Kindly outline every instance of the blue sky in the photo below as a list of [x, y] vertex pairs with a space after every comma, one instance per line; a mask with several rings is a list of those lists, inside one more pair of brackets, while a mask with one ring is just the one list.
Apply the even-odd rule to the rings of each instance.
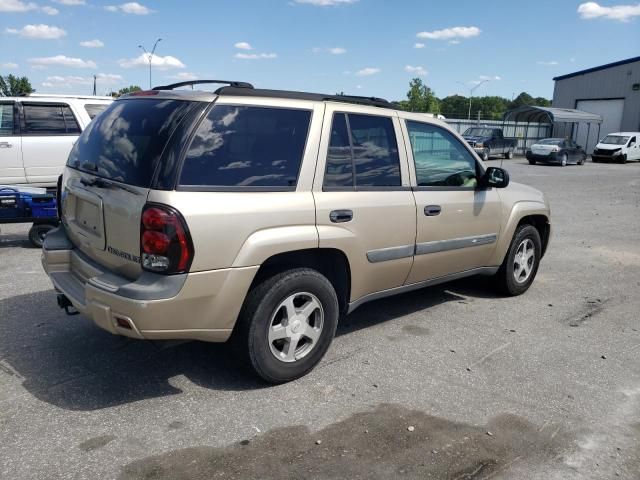
[[148, 87], [148, 70], [138, 44], [150, 49], [156, 38], [161, 37], [154, 60], [154, 85], [195, 77], [243, 80], [260, 87], [380, 96], [395, 100], [405, 98], [409, 79], [419, 75], [441, 97], [456, 93], [468, 94], [468, 89], [483, 78], [491, 80], [478, 88], [475, 95], [498, 95], [509, 97], [522, 91], [550, 98], [553, 91], [553, 76], [640, 55], [640, 3], [586, 2], [567, 0], [510, 1], [328, 0], [147, 1], [123, 3], [88, 0], [0, 0], [0, 73], [27, 75], [36, 89], [43, 93], [91, 93], [91, 75], [98, 74], [98, 94], [133, 83]]

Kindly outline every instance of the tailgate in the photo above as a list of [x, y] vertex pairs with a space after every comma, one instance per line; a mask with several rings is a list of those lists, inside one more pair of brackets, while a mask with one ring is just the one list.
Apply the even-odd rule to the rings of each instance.
[[140, 221], [141, 213], [148, 196], [148, 188], [138, 187], [103, 181], [92, 175], [66, 168], [62, 188], [62, 205], [63, 223], [69, 237], [76, 247], [96, 262], [114, 272], [132, 279], [136, 278], [141, 274], [140, 256]]

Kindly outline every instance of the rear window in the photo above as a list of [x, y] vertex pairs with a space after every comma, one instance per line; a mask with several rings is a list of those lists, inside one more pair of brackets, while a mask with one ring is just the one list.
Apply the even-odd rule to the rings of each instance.
[[176, 100], [150, 99], [122, 99], [113, 103], [100, 115], [95, 118], [80, 136], [69, 156], [68, 166], [109, 179], [137, 186], [146, 187], [150, 185], [154, 170], [173, 130], [191, 108], [193, 102]]
[[545, 139], [540, 141], [539, 140], [538, 144], [545, 145], [559, 145], [565, 141], [562, 139]]
[[108, 104], [85, 104], [84, 107], [86, 111], [90, 118], [91, 119], [93, 120], [96, 116], [107, 108]]
[[262, 189], [293, 190], [296, 186], [310, 123], [311, 111], [307, 110], [250, 106], [215, 105], [200, 125], [190, 146], [182, 168], [179, 182], [181, 186], [230, 189], [258, 187]]

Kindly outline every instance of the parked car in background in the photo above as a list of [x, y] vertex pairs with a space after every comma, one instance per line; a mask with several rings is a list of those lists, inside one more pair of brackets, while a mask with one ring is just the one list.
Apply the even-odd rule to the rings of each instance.
[[583, 165], [587, 157], [586, 153], [581, 146], [577, 145], [573, 140], [561, 138], [548, 138], [539, 141], [526, 150], [526, 157], [530, 164], [542, 163], [553, 164], [557, 164], [564, 166], [571, 164]]
[[0, 185], [28, 185], [42, 187], [55, 187], [58, 176], [61, 174], [72, 147], [77, 138], [95, 116], [114, 100], [110, 97], [47, 95], [32, 94], [24, 97], [0, 97]]
[[502, 128], [478, 127], [471, 127], [466, 130], [462, 136], [483, 160], [486, 161], [492, 156], [502, 155], [508, 159], [512, 158], [517, 146], [517, 139], [513, 138], [504, 138]]
[[592, 155], [592, 162], [608, 162], [612, 161], [616, 162], [625, 163], [631, 160], [640, 161], [640, 132], [618, 132], [609, 134], [597, 144]]
[[[506, 170], [485, 166], [461, 137], [443, 122], [428, 115], [401, 111], [382, 99], [256, 89], [244, 82], [192, 81], [122, 96], [88, 127], [74, 147], [60, 182], [61, 227], [46, 236], [42, 263], [59, 293], [59, 306], [76, 309], [108, 332], [139, 339], [196, 339], [221, 343], [230, 338], [256, 373], [269, 382], [284, 382], [306, 374], [320, 361], [332, 341], [339, 318], [368, 301], [475, 274], [491, 275], [504, 295], [522, 295], [532, 283], [550, 238], [549, 203], [542, 192], [510, 181]], [[212, 92], [173, 88], [204, 83], [231, 83]]]

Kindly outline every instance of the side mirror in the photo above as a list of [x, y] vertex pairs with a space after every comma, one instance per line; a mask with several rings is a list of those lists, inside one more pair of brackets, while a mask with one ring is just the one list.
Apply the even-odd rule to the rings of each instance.
[[505, 188], [509, 185], [510, 179], [509, 175], [507, 171], [501, 168], [497, 167], [489, 167], [481, 178], [479, 183], [481, 187]]

